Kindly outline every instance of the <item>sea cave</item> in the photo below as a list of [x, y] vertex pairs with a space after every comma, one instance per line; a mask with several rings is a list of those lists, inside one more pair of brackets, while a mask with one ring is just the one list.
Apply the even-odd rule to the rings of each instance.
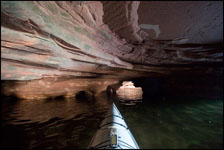
[[88, 148], [163, 149], [223, 149], [223, 1], [1, 1], [1, 137], [1, 148], [50, 149], [84, 149]]

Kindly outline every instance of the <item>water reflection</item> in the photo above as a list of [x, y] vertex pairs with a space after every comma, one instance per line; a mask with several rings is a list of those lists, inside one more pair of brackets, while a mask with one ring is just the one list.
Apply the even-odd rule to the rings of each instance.
[[[3, 117], [2, 115], [3, 121], [2, 127], [3, 133], [3, 147], [7, 148], [11, 147], [18, 148], [86, 148], [91, 138], [94, 134], [104, 115], [108, 108], [108, 102], [105, 98], [105, 95], [101, 95], [92, 101], [80, 100], [76, 100], [75, 98], [65, 99], [58, 97], [58, 99], [34, 100], [20, 100], [15, 103], [10, 103], [8, 100], [7, 104], [2, 105], [5, 106], [2, 111]], [[87, 139], [85, 140], [79, 140], [81, 139]]]
[[2, 147], [5, 148], [53, 148], [57, 149], [64, 148], [79, 148], [83, 149], [87, 147], [103, 118], [112, 100], [114, 101], [120, 111], [136, 140], [141, 148], [199, 148], [218, 149], [223, 148], [223, 100], [202, 100], [185, 98], [181, 98], [174, 100], [170, 99], [162, 100], [152, 100], [149, 98], [145, 98], [141, 101], [120, 101], [117, 96], [111, 94], [109, 98], [104, 93], [94, 99], [81, 99], [58, 97], [57, 99], [35, 100], [20, 100], [13, 98], [3, 98], [2, 101]]

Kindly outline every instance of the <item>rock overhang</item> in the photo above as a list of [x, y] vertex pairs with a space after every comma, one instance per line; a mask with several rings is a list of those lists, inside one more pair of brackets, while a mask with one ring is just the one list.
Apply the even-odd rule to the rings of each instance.
[[124, 80], [140, 77], [151, 77], [182, 76], [186, 78], [189, 74], [197, 76], [204, 75], [211, 76], [215, 75], [219, 76], [223, 74], [223, 40], [222, 36], [223, 24], [222, 15], [223, 9], [222, 2], [213, 1], [199, 2], [152, 2], [130, 1], [119, 2], [111, 1], [107, 2], [93, 1], [79, 2], [59, 1], [29, 1], [3, 1], [1, 7], [1, 80], [29, 81], [47, 78], [64, 77], [64, 76], [76, 78], [94, 78]]

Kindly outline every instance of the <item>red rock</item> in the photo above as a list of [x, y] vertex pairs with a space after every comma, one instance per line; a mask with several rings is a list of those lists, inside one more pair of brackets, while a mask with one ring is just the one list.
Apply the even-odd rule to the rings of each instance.
[[31, 1], [3, 1], [1, 7], [1, 80], [14, 80], [26, 81], [39, 79], [43, 79], [47, 77], [72, 77], [76, 78], [85, 77], [93, 77], [112, 78], [118, 80], [129, 80], [129, 78], [138, 77], [164, 76], [176, 74], [182, 75], [195, 74], [199, 75], [222, 74], [223, 52], [223, 26], [222, 17], [223, 11], [222, 2], [210, 2], [210, 6], [205, 2], [148, 2], [126, 1], [122, 2], [108, 1], [103, 2], [97, 1], [78, 2], [62, 1], [39, 1], [35, 2]]

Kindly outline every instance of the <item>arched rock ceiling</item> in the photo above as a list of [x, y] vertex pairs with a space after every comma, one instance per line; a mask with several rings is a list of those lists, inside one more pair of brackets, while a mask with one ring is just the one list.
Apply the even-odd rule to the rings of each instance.
[[1, 80], [24, 80], [39, 79], [45, 77], [65, 76], [84, 77], [135, 77], [161, 75], [166, 75], [176, 73], [184, 74], [193, 73], [221, 73], [223, 68], [222, 64], [223, 60], [223, 2], [212, 1], [196, 2], [154, 2], [122, 1], [124, 2], [106, 1], [102, 2], [98, 1], [73, 2], [69, 1], [41, 1], [37, 2], [29, 1], [2, 1], [1, 7]]

